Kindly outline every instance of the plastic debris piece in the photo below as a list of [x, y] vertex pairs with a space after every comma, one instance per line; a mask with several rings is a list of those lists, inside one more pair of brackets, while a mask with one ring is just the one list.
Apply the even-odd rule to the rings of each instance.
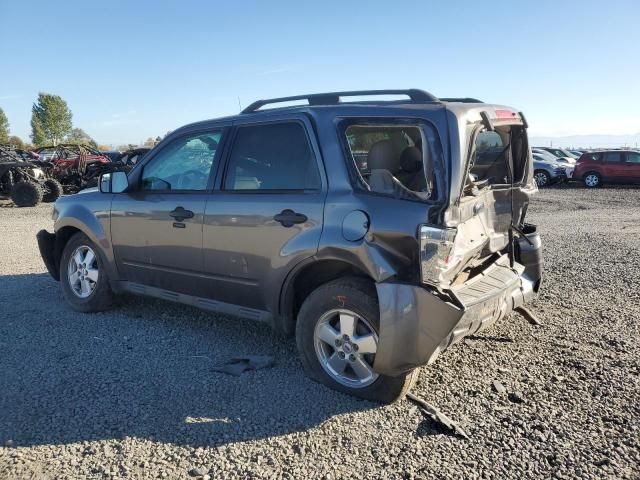
[[235, 357], [224, 363], [213, 367], [213, 371], [224, 373], [235, 376], [239, 376], [246, 371], [253, 370], [257, 370], [272, 367], [274, 363], [273, 357], [269, 356], [255, 355], [247, 355], [245, 356]]
[[443, 413], [441, 411], [424, 400], [408, 392], [407, 398], [418, 405], [424, 413], [430, 417], [434, 421], [443, 426], [450, 431], [466, 439], [469, 439], [468, 434], [462, 429], [458, 423], [451, 419]]

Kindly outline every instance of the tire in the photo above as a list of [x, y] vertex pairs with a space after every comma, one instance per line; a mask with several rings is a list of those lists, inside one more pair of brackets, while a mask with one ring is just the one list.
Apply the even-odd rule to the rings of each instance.
[[43, 201], [48, 203], [55, 202], [58, 198], [62, 196], [63, 192], [63, 187], [61, 183], [55, 179], [49, 178], [44, 181], [43, 184], [44, 193], [43, 197]]
[[[103, 261], [99, 250], [87, 236], [79, 232], [71, 237], [65, 246], [60, 260], [60, 280], [65, 298], [73, 310], [86, 313], [103, 311], [109, 309], [113, 303], [113, 293], [109, 284], [109, 280], [103, 267]], [[71, 275], [72, 270], [80, 273], [78, 282], [74, 284]], [[93, 254], [93, 258], [87, 258], [90, 250]], [[85, 285], [82, 279], [87, 280]], [[80, 257], [75, 256], [80, 253]]]
[[601, 175], [596, 172], [587, 172], [583, 177], [583, 182], [586, 188], [597, 188], [602, 186], [602, 179]]
[[21, 207], [31, 207], [36, 205], [42, 201], [43, 197], [43, 190], [41, 186], [35, 183], [28, 181], [20, 181], [13, 185], [11, 192], [11, 199], [16, 206]]
[[[349, 277], [330, 282], [319, 287], [306, 298], [299, 312], [296, 327], [296, 342], [305, 372], [310, 378], [335, 390], [371, 401], [389, 404], [403, 398], [410, 389], [417, 378], [419, 369], [394, 377], [380, 375], [370, 370], [375, 354], [361, 352], [377, 349], [377, 338], [379, 331], [379, 310], [376, 292], [372, 284], [364, 279]], [[343, 314], [345, 318], [345, 326], [349, 326], [350, 322], [346, 317], [354, 317], [356, 327], [354, 332], [349, 334], [349, 341], [344, 341], [342, 336], [348, 329], [340, 328]], [[338, 366], [344, 365], [342, 374], [330, 371], [334, 360], [338, 362]], [[355, 366], [358, 366], [358, 371], [371, 373], [371, 377], [357, 376]], [[333, 331], [325, 330], [328, 325]], [[369, 366], [368, 371], [362, 365]], [[334, 342], [342, 342], [339, 346]]]
[[535, 170], [534, 173], [534, 178], [538, 187], [541, 188], [549, 186], [551, 183], [551, 177], [547, 171], [543, 170]]

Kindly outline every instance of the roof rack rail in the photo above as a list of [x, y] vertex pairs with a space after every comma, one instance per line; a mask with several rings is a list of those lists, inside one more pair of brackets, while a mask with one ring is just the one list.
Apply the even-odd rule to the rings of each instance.
[[469, 97], [463, 97], [459, 98], [453, 97], [450, 97], [446, 98], [440, 98], [441, 101], [446, 102], [468, 103], [484, 103], [484, 102], [475, 98]]
[[352, 91], [334, 92], [284, 97], [262, 100], [258, 100], [242, 110], [242, 113], [249, 113], [254, 112], [264, 106], [270, 104], [301, 100], [307, 100], [310, 105], [335, 105], [341, 103], [340, 97], [359, 96], [394, 95], [405, 95], [409, 97], [412, 103], [434, 103], [439, 101], [437, 97], [425, 91], [417, 89], [397, 89], [395, 90], [374, 90]]

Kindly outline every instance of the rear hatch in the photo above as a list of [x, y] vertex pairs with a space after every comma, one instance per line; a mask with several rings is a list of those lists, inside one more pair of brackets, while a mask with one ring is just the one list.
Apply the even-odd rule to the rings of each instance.
[[445, 216], [450, 252], [446, 260], [446, 268], [440, 270], [438, 277], [438, 287], [447, 288], [467, 281], [475, 275], [485, 270], [503, 256], [508, 255], [513, 259], [511, 244], [515, 236], [525, 228], [524, 221], [530, 195], [537, 190], [534, 182], [525, 122], [520, 114], [508, 108], [481, 104], [473, 107], [467, 105], [450, 108], [458, 132], [452, 132], [451, 138], [459, 138], [460, 155], [458, 160], [453, 156], [449, 204]]

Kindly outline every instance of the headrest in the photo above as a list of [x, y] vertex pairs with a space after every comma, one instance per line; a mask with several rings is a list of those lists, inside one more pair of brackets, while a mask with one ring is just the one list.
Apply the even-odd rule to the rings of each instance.
[[410, 173], [414, 173], [419, 171], [423, 168], [422, 156], [422, 152], [417, 147], [413, 146], [404, 149], [400, 157], [400, 165], [403, 171]]
[[375, 143], [371, 148], [368, 153], [367, 161], [369, 170], [379, 170], [377, 169], [387, 170], [394, 173], [399, 170], [399, 166], [392, 143], [388, 140], [382, 140]]

